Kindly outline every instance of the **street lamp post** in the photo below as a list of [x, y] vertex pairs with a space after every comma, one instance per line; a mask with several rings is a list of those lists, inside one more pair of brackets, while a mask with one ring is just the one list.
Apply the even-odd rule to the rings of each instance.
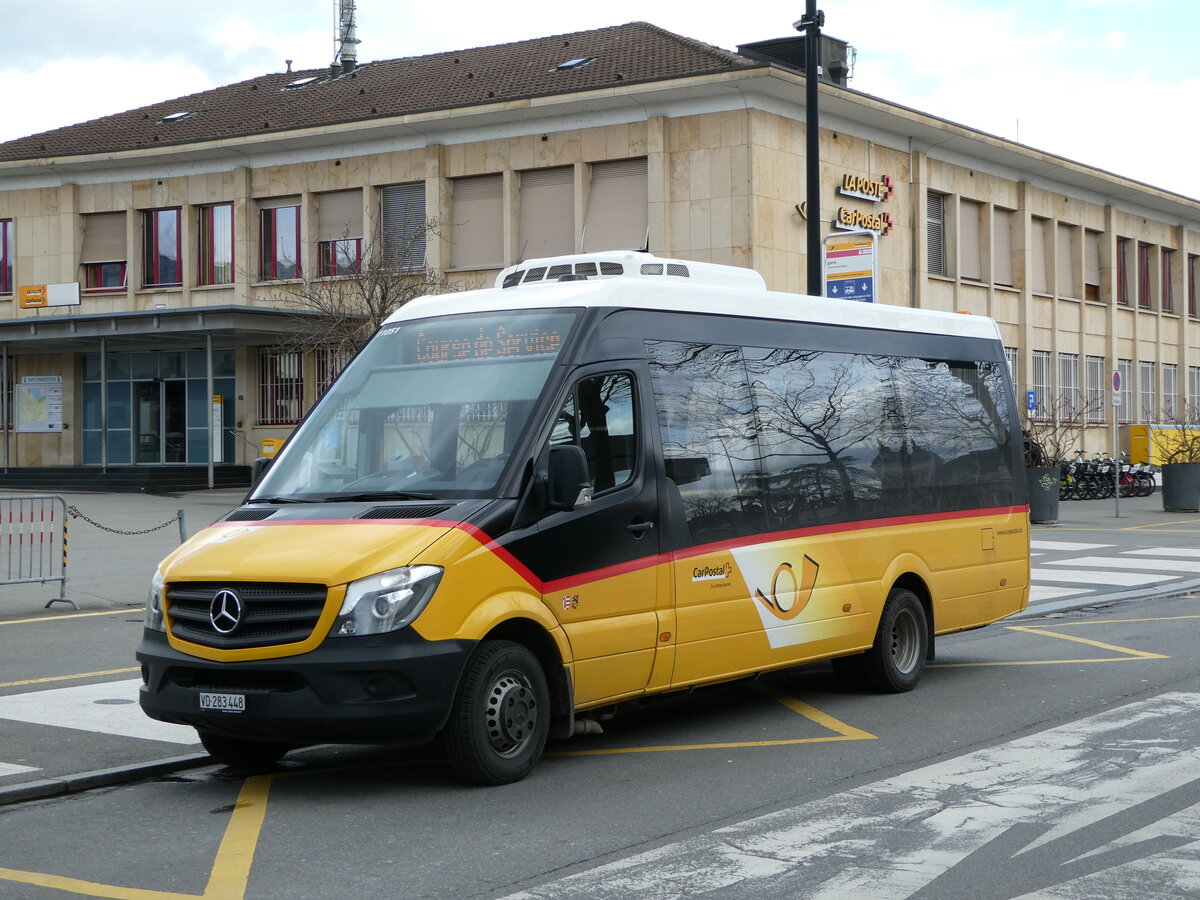
[[803, 18], [794, 23], [794, 28], [805, 33], [806, 123], [806, 171], [807, 291], [810, 295], [819, 296], [823, 294], [821, 271], [821, 223], [818, 94], [821, 28], [824, 23], [824, 13], [816, 9], [816, 0], [806, 0], [806, 10]]

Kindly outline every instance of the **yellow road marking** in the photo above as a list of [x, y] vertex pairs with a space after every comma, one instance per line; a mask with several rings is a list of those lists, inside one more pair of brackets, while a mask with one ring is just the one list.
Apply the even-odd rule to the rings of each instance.
[[[1044, 660], [1006, 661], [936, 664], [929, 668], [950, 668], [1047, 665], [1066, 664], [1120, 662], [1156, 659], [1169, 659], [1167, 655], [1152, 653], [1069, 635], [1063, 635], [1038, 626], [1005, 626], [1011, 630], [1041, 635], [1079, 643], [1125, 655], [1114, 657]], [[1053, 628], [1168, 621], [1200, 618], [1200, 614], [1180, 616], [1124, 619], [1099, 619], [1087, 621], [1056, 623]]]
[[139, 671], [139, 667], [129, 667], [116, 669], [68, 675], [55, 676], [0, 683], [0, 688], [4, 688], [86, 678], [119, 674], [126, 674]]
[[45, 622], [49, 621], [54, 622], [72, 619], [134, 613], [144, 613], [144, 609], [139, 607], [117, 610], [82, 613], [67, 614], [55, 616], [46, 616], [24, 619], [0, 621], [0, 626]]
[[260, 833], [264, 823], [270, 787], [277, 775], [269, 774], [250, 777], [243, 783], [214, 861], [206, 888], [202, 894], [186, 894], [95, 883], [66, 877], [0, 867], [0, 880], [4, 880], [60, 890], [64, 892], [109, 900], [243, 900]]
[[807, 738], [677, 745], [668, 745], [555, 752], [545, 756], [556, 758], [664, 752], [717, 749], [733, 749], [780, 746], [814, 743], [878, 739], [875, 735], [849, 725], [783, 692], [757, 682], [751, 688], [835, 734], [831, 735]]

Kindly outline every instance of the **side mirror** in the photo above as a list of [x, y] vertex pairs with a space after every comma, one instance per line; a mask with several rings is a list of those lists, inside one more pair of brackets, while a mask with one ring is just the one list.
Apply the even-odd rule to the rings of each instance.
[[255, 487], [266, 472], [274, 462], [274, 457], [259, 457], [254, 460], [251, 469], [251, 488]]
[[592, 495], [591, 479], [588, 470], [586, 455], [581, 447], [571, 444], [549, 447], [547, 473], [547, 508], [551, 510], [576, 510], [583, 509], [591, 503]]

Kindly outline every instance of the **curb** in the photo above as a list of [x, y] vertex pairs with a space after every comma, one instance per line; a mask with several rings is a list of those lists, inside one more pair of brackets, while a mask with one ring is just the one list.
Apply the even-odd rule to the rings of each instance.
[[1064, 612], [1093, 607], [1108, 606], [1126, 602], [1156, 599], [1166, 599], [1182, 596], [1200, 591], [1200, 578], [1196, 578], [1163, 585], [1152, 586], [1067, 599], [1058, 602], [1039, 604], [1009, 617], [1010, 620], [1040, 617], [1048, 613]]
[[0, 789], [0, 806], [9, 804], [72, 794], [101, 787], [116, 785], [143, 778], [212, 764], [213, 760], [206, 754], [201, 753], [111, 768], [18, 784]]

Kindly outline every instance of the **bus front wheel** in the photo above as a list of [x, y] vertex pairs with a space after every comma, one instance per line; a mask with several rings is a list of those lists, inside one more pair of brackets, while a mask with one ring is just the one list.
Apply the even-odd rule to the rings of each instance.
[[524, 645], [509, 641], [491, 641], [480, 645], [468, 663], [444, 735], [445, 751], [454, 770], [465, 780], [484, 785], [496, 785], [514, 782], [526, 776], [539, 759], [547, 739], [550, 716], [549, 690], [540, 662]]
[[902, 588], [893, 588], [889, 594], [883, 610], [873, 646], [862, 655], [860, 664], [863, 677], [872, 688], [882, 692], [897, 693], [913, 690], [923, 673], [928, 652], [929, 631], [925, 609], [920, 599], [912, 591]]

